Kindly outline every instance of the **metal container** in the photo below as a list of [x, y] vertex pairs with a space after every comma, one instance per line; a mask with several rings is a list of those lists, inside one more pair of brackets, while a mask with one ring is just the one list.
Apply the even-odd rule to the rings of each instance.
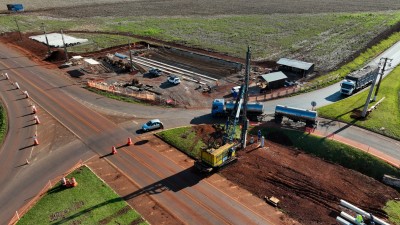
[[289, 118], [290, 119], [300, 121], [310, 121], [315, 122], [318, 116], [317, 112], [309, 110], [291, 107], [279, 105], [277, 105], [275, 109], [275, 115], [278, 116], [284, 116]]
[[[247, 113], [250, 114], [257, 114], [259, 115], [263, 114], [264, 110], [264, 105], [256, 102], [248, 102], [247, 105]], [[235, 102], [234, 102], [231, 101], [226, 103], [226, 111], [228, 112], [232, 112], [230, 111], [234, 110]], [[244, 107], [242, 107], [241, 112], [243, 108]]]

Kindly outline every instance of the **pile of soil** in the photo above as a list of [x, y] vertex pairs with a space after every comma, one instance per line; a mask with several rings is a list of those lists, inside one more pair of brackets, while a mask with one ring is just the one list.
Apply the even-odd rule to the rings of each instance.
[[196, 138], [195, 142], [196, 144], [198, 140], [204, 141], [203, 142], [210, 147], [213, 147], [217, 145], [222, 145], [223, 130], [219, 126], [219, 124], [211, 125], [204, 124], [202, 125], [194, 126], [193, 129], [194, 130], [196, 134]]
[[[337, 224], [335, 219], [343, 209], [339, 204], [341, 198], [381, 218], [388, 218], [382, 209], [387, 201], [399, 197], [399, 193], [395, 190], [372, 178], [355, 171], [347, 169], [341, 166], [327, 162], [290, 147], [267, 141], [266, 148], [260, 149], [251, 144], [247, 149], [238, 151], [239, 161], [224, 168], [220, 173], [229, 180], [248, 190], [260, 198], [274, 196], [280, 200], [279, 208], [290, 216], [303, 224]], [[203, 139], [216, 130], [210, 125], [202, 125], [194, 128], [199, 137]], [[287, 138], [271, 134], [276, 142], [284, 143]]]
[[1, 41], [5, 43], [9, 43], [14, 45], [15, 46], [19, 47], [19, 49], [23, 50], [40, 59], [44, 59], [47, 55], [48, 50], [47, 46], [39, 42], [29, 39], [29, 36], [36, 35], [34, 34], [27, 34], [16, 32], [8, 32], [10, 33], [5, 33], [0, 36]]

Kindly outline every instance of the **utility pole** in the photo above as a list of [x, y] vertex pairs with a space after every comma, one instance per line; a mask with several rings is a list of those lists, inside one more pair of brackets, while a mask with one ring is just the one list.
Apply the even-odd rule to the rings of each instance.
[[243, 85], [244, 90], [243, 103], [243, 112], [242, 121], [243, 123], [241, 135], [241, 147], [242, 149], [246, 148], [247, 134], [248, 127], [247, 110], [248, 94], [248, 90], [250, 71], [250, 65], [251, 51], [250, 46], [248, 46], [246, 58], [246, 65], [245, 72], [244, 87]]
[[[376, 97], [377, 97], [381, 81], [384, 75], [385, 69], [386, 69], [386, 65], [388, 61], [390, 62], [393, 60], [391, 59], [390, 59], [386, 57], [385, 58], [381, 58], [380, 60], [380, 64], [381, 64], [383, 60], [383, 67], [381, 71], [380, 70], [380, 74], [379, 72], [377, 73], [381, 76], [379, 76], [379, 80], [377, 86], [373, 100], [374, 101], [376, 101]], [[389, 62], [389, 67], [391, 66]]]
[[19, 33], [20, 41], [22, 41], [22, 36], [18, 22], [16, 18], [14, 16], [14, 20], [15, 22]]
[[46, 42], [48, 49], [48, 55], [52, 54], [51, 53], [51, 50], [49, 44], [47, 34], [46, 32], [44, 23], [42, 23], [42, 27], [45, 37]]
[[366, 116], [367, 111], [369, 103], [371, 102], [371, 98], [370, 100], [374, 87], [378, 77], [379, 73], [377, 73], [372, 84], [371, 83], [371, 87], [367, 98], [366, 101], [362, 114], [362, 117], [365, 118]]
[[63, 31], [61, 28], [61, 35], [64, 47], [65, 57], [66, 62], [68, 62], [68, 56], [67, 49], [64, 38]]
[[128, 41], [129, 49], [130, 63], [130, 72], [134, 71], [133, 70], [133, 65], [132, 56], [131, 47], [130, 40]]

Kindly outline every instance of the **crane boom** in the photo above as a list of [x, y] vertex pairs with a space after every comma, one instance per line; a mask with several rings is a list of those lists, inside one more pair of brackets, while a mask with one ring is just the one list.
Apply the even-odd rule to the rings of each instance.
[[235, 106], [227, 120], [225, 130], [225, 134], [223, 140], [224, 144], [232, 142], [235, 136], [237, 126], [240, 120], [240, 111], [243, 106], [243, 123], [241, 137], [240, 139], [242, 148], [245, 147], [247, 131], [247, 118], [246, 113], [247, 109], [248, 89], [249, 78], [250, 68], [250, 56], [251, 54], [249, 46], [246, 57], [246, 69], [244, 83], [241, 85], [238, 96], [235, 102]]

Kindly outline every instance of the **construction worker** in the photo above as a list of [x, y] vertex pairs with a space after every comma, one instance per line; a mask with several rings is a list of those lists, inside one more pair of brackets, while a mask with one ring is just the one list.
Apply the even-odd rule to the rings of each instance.
[[257, 142], [260, 142], [261, 140], [262, 133], [261, 130], [258, 130], [257, 136], [258, 136]]
[[263, 135], [261, 138], [261, 142], [260, 147], [263, 148], [264, 147], [265, 139]]
[[250, 138], [250, 144], [253, 144], [254, 142], [254, 137], [252, 135]]
[[356, 223], [362, 225], [360, 224], [364, 224], [363, 217], [361, 216], [363, 215], [357, 214], [355, 220]]

